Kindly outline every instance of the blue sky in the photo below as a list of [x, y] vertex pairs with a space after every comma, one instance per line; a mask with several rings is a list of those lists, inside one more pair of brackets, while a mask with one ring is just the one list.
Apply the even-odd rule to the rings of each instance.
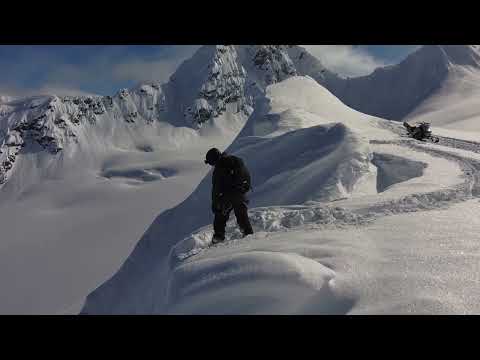
[[[194, 45], [129, 45], [122, 46], [102, 45], [42, 46], [38, 45], [26, 46], [15, 45], [11, 46], [0, 45], [0, 94], [7, 95], [22, 96], [41, 93], [74, 94], [91, 93], [105, 95], [112, 95], [121, 88], [133, 86], [142, 81], [154, 80], [165, 81], [182, 61], [191, 56], [198, 46]], [[345, 76], [355, 76], [367, 74], [377, 67], [399, 62], [418, 46], [398, 45], [308, 45], [307, 48], [329, 68]]]

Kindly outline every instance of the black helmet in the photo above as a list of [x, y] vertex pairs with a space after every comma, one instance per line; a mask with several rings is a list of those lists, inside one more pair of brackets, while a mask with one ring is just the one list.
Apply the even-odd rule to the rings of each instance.
[[217, 162], [221, 155], [221, 151], [216, 148], [213, 148], [209, 150], [206, 155], [205, 163], [210, 165], [213, 166], [214, 166], [216, 162]]

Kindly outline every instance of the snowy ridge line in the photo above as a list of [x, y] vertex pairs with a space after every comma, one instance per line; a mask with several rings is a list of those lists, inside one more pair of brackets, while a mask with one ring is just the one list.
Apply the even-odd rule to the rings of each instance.
[[[417, 193], [409, 194], [400, 198], [374, 204], [370, 206], [352, 211], [345, 208], [328, 205], [269, 207], [256, 208], [248, 211], [255, 233], [287, 231], [300, 227], [308, 227], [313, 230], [324, 229], [339, 229], [351, 226], [360, 226], [369, 224], [381, 217], [405, 213], [445, 208], [456, 203], [468, 200], [480, 195], [480, 161], [469, 159], [437, 149], [433, 149], [417, 144], [410, 140], [387, 141], [379, 140], [370, 140], [371, 144], [387, 144], [405, 146], [417, 151], [425, 152], [433, 156], [441, 157], [458, 163], [464, 174], [466, 180], [453, 188], [424, 193]], [[170, 253], [170, 265], [172, 269], [180, 261], [196, 255], [208, 249], [213, 232], [211, 224], [200, 229], [173, 247]], [[252, 237], [243, 238], [236, 225], [235, 220], [230, 220], [227, 224], [226, 233], [231, 234], [224, 243], [215, 246], [232, 246], [237, 239], [243, 241]]]

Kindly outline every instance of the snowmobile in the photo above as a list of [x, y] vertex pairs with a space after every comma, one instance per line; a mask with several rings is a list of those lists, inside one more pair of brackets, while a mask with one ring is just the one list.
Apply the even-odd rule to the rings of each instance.
[[412, 126], [406, 122], [402, 123], [407, 130], [409, 136], [417, 140], [421, 141], [425, 141], [429, 140], [435, 143], [439, 143], [439, 138], [433, 135], [431, 130], [430, 127], [430, 123], [424, 122], [417, 123], [416, 126]]

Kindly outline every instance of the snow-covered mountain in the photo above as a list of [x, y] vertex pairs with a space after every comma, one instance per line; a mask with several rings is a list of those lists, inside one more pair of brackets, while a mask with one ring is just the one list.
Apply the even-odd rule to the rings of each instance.
[[[265, 91], [266, 86], [296, 74], [295, 68], [282, 46], [218, 46], [202, 46], [191, 58], [183, 63], [166, 84], [150, 83], [131, 89], [123, 89], [113, 96], [96, 97], [42, 96], [19, 100], [5, 99], [0, 105], [0, 184], [4, 184], [14, 171], [19, 154], [37, 152], [36, 147], [54, 157], [60, 153], [71, 154], [67, 157], [57, 156], [57, 162], [74, 157], [73, 153], [79, 152], [91, 158], [111, 147], [138, 148], [138, 141], [152, 142], [152, 135], [159, 132], [158, 128], [170, 125], [176, 128], [199, 130], [196, 135], [208, 134], [216, 119], [221, 128], [232, 126], [236, 132], [251, 114], [254, 98]], [[179, 140], [168, 138], [168, 142], [176, 144]]]
[[[299, 46], [285, 45], [218, 46], [202, 46], [191, 58], [182, 64], [167, 84], [144, 84], [132, 89], [123, 89], [113, 96], [97, 97], [69, 97], [47, 96], [16, 100], [5, 96], [0, 103], [0, 184], [5, 183], [12, 172], [20, 149], [34, 143], [53, 155], [76, 144], [86, 152], [99, 152], [91, 144], [96, 141], [104, 146], [136, 146], [137, 138], [148, 138], [159, 123], [198, 130], [223, 115], [230, 114], [241, 123], [251, 114], [254, 100], [263, 94], [267, 86], [295, 75], [308, 75], [330, 91], [349, 107], [370, 115], [396, 120], [417, 118], [430, 120], [436, 125], [456, 128], [467, 123], [477, 129], [476, 93], [480, 91], [477, 85], [480, 74], [480, 55], [478, 47], [462, 45], [432, 45], [424, 46], [397, 65], [378, 69], [368, 76], [344, 79], [324, 68], [320, 61]], [[439, 117], [438, 111], [449, 113]]]
[[[466, 123], [459, 123], [470, 118], [470, 123], [479, 122], [471, 119], [472, 114], [475, 110], [475, 99], [480, 90], [478, 79], [480, 75], [480, 47], [473, 45], [427, 45], [420, 48], [398, 64], [377, 69], [370, 75], [355, 78], [343, 79], [331, 73], [322, 74], [308, 66], [300, 73], [310, 75], [327, 88], [347, 105], [361, 112], [391, 120], [401, 120], [423, 114], [423, 118], [441, 126], [448, 124], [452, 127], [460, 128]], [[445, 116], [437, 112], [447, 112], [451, 114]], [[476, 130], [480, 130], [480, 125], [476, 125]]]
[[[472, 132], [473, 138], [478, 139], [480, 130], [480, 107], [478, 101], [480, 94], [480, 46], [456, 46], [444, 47], [445, 51], [443, 54], [448, 60], [448, 72], [446, 76], [433, 93], [432, 93], [417, 106], [407, 115], [406, 120], [411, 121], [427, 121], [438, 127], [441, 127], [440, 133], [447, 135], [450, 130]], [[443, 129], [448, 129], [447, 133]]]

